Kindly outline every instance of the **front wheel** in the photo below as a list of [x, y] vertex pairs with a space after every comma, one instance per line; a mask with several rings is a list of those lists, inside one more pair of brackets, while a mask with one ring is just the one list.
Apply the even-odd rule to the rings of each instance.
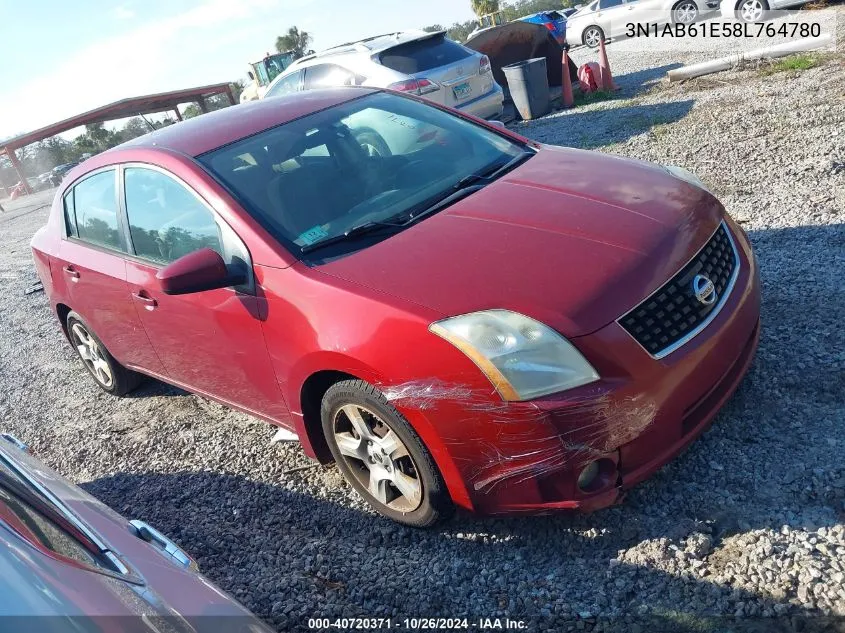
[[591, 48], [597, 48], [605, 37], [601, 28], [597, 26], [589, 26], [584, 32], [582, 38], [585, 45]]
[[399, 523], [413, 527], [428, 527], [452, 515], [454, 508], [442, 477], [431, 455], [410, 425], [376, 388], [362, 381], [348, 380], [334, 384], [324, 395], [321, 410], [323, 431], [340, 472], [355, 490], [379, 513]]
[[683, 0], [674, 6], [672, 13], [672, 19], [674, 23], [689, 24], [694, 23], [698, 16], [698, 6], [693, 0]]
[[741, 0], [737, 6], [736, 14], [736, 18], [741, 21], [748, 23], [762, 22], [765, 18], [769, 8], [766, 0]]

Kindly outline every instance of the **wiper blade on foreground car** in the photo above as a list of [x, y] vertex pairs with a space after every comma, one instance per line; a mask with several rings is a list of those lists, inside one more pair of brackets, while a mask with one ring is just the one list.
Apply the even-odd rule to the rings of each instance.
[[525, 151], [503, 164], [496, 164], [482, 172], [471, 174], [459, 180], [452, 188], [453, 192], [432, 202], [421, 205], [421, 210], [414, 210], [407, 214], [403, 226], [410, 224], [424, 217], [432, 214], [468, 195], [481, 189], [492, 182], [505, 173], [511, 170], [528, 158], [534, 155], [534, 152]]
[[486, 184], [475, 184], [473, 185], [465, 185], [461, 188], [441, 198], [428, 206], [410, 214], [408, 218], [403, 224], [404, 227], [423, 218], [437, 212], [465, 197], [483, 188]]
[[528, 158], [534, 155], [534, 152], [524, 151], [503, 164], [501, 163], [494, 164], [493, 166], [482, 172], [471, 174], [463, 178], [456, 183], [455, 189], [460, 189], [469, 185], [480, 182], [484, 184], [488, 184], [507, 172], [514, 168]]
[[353, 227], [343, 233], [317, 241], [301, 247], [301, 253], [308, 253], [323, 247], [351, 239], [360, 236], [371, 234], [387, 228], [400, 228], [402, 224], [382, 221], [370, 221]]

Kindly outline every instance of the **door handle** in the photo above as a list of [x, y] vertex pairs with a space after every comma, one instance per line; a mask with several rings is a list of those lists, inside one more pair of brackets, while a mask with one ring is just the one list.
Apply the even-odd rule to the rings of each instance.
[[137, 301], [143, 304], [146, 309], [151, 311], [157, 307], [157, 301], [153, 298], [141, 293], [145, 291], [140, 291], [136, 293], [132, 293], [132, 297]]
[[74, 269], [71, 265], [63, 267], [63, 271], [70, 277], [72, 282], [77, 283], [80, 277], [80, 273]]

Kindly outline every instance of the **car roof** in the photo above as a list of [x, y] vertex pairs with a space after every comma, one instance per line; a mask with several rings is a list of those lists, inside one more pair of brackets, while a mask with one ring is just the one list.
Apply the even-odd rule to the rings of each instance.
[[221, 109], [180, 122], [144, 135], [117, 146], [104, 154], [130, 148], [154, 148], [167, 149], [194, 157], [199, 155], [309, 114], [376, 92], [378, 89], [359, 87], [341, 87], [307, 91], [270, 99], [257, 100]]

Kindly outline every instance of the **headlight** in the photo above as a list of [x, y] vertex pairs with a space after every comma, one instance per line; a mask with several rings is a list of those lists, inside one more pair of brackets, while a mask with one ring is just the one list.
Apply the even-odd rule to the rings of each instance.
[[710, 193], [710, 191], [701, 179], [694, 174], [685, 169], [678, 166], [668, 165], [664, 165], [663, 168], [672, 175]]
[[598, 380], [599, 374], [570, 343], [556, 332], [542, 323], [517, 313], [505, 310], [489, 310], [450, 318], [433, 323], [429, 328], [431, 332], [447, 340], [468, 356], [490, 380], [506, 401], [521, 401], [572, 388]]

